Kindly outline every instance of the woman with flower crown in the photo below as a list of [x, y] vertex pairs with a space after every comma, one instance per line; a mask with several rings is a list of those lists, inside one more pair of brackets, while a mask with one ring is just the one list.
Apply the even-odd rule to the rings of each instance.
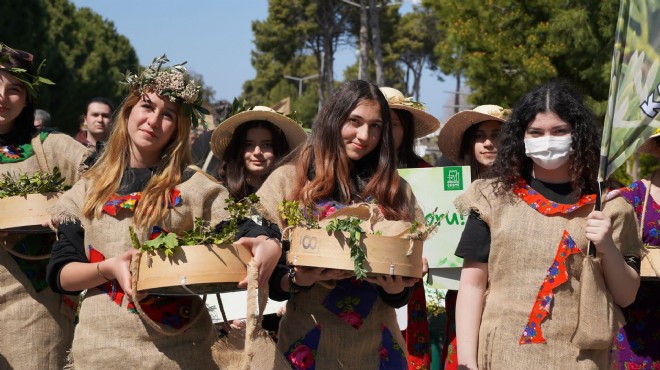
[[[457, 300], [456, 317], [459, 368], [474, 369], [544, 368], [549, 369], [605, 369], [608, 364], [608, 353], [621, 318], [619, 307], [633, 303], [639, 284], [639, 260], [641, 244], [632, 207], [619, 198], [604, 203], [601, 211], [594, 210], [600, 139], [593, 116], [576, 93], [563, 82], [550, 82], [529, 92], [518, 102], [507, 122], [502, 125], [497, 157], [493, 169], [494, 179], [476, 180], [455, 202], [458, 209], [469, 216], [455, 255], [464, 258]], [[597, 258], [587, 257], [587, 247], [591, 241], [595, 247]], [[589, 304], [601, 300], [600, 304]]]
[[[65, 363], [67, 351], [72, 339], [76, 299], [57, 294], [48, 289], [45, 276], [51, 246], [55, 238], [55, 234], [21, 234], [0, 230], [0, 318], [0, 368], [27, 369], [61, 369]], [[38, 171], [51, 174], [56, 166], [65, 179], [65, 184], [72, 185], [78, 178], [83, 161], [89, 154], [85, 148], [67, 135], [58, 133], [39, 133], [33, 126], [37, 88], [42, 84], [51, 82], [39, 75], [39, 70], [32, 64], [33, 56], [26, 52], [13, 49], [0, 43], [0, 175], [15, 178], [22, 174], [31, 175]]]
[[[300, 208], [310, 211], [309, 217], [323, 220], [336, 210], [359, 203], [370, 202], [377, 203], [379, 211], [388, 222], [395, 220], [402, 222], [423, 221], [423, 216], [408, 185], [397, 174], [388, 104], [378, 87], [368, 82], [358, 80], [344, 83], [330, 96], [318, 115], [310, 135], [305, 143], [288, 157], [288, 161], [274, 171], [258, 191], [264, 219], [277, 223], [283, 230], [285, 225], [278, 209], [283, 201], [297, 201]], [[278, 346], [294, 369], [373, 369], [378, 368], [407, 369], [405, 344], [397, 323], [394, 308], [404, 306], [410, 297], [413, 285], [419, 280], [397, 276], [382, 276], [355, 280], [353, 271], [296, 266], [289, 268], [283, 260], [270, 280], [270, 297], [280, 301], [289, 299], [278, 333]]]
[[[181, 64], [166, 70], [160, 68], [167, 60], [164, 56], [159, 58], [139, 76], [128, 74], [127, 81], [130, 91], [117, 113], [113, 129], [105, 150], [97, 162], [70, 191], [64, 194], [53, 211], [53, 220], [59, 223], [58, 234], [48, 272], [49, 283], [54, 290], [62, 292], [77, 292], [88, 289], [80, 311], [71, 353], [73, 363], [77, 369], [106, 368], [152, 368], [156, 369], [195, 368], [217, 368], [211, 350], [216, 334], [205, 306], [199, 297], [140, 296], [132, 290], [130, 269], [131, 257], [135, 254], [129, 233], [129, 227], [133, 226], [140, 241], [147, 239], [154, 226], [176, 233], [192, 229], [196, 218], [202, 218], [218, 228], [229, 216], [224, 204], [229, 195], [226, 189], [202, 173], [189, 168], [190, 161], [189, 134], [192, 122], [199, 118], [201, 98], [198, 86], [189, 80]], [[239, 228], [238, 236], [251, 236], [238, 240], [252, 251], [261, 282], [267, 281], [281, 253], [279, 243], [267, 238], [269, 232], [246, 220]], [[136, 314], [140, 307], [149, 321]], [[179, 330], [175, 335], [164, 335], [171, 330]]]

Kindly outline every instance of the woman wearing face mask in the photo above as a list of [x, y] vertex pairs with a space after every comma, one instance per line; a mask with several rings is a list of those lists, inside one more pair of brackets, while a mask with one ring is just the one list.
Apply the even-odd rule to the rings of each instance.
[[[320, 219], [347, 205], [368, 201], [377, 203], [388, 221], [394, 220], [411, 221], [424, 219], [409, 188], [396, 172], [388, 103], [376, 86], [364, 81], [348, 81], [338, 88], [324, 105], [315, 122], [308, 140], [290, 156], [290, 160], [272, 173], [257, 193], [263, 206], [263, 217], [285, 227], [277, 209], [283, 200], [298, 201], [303, 209], [311, 209]], [[289, 270], [283, 260], [270, 279], [270, 297], [279, 301], [289, 299], [279, 330], [278, 346], [295, 369], [306, 369], [314, 366], [318, 370], [343, 368], [360, 369], [406, 369], [405, 344], [396, 321], [394, 308], [404, 306], [410, 297], [412, 285], [418, 280], [393, 276], [383, 276], [358, 280], [351, 279], [353, 272], [333, 269], [296, 267]]]
[[588, 243], [592, 241], [601, 260], [607, 289], [618, 306], [626, 306], [633, 302], [639, 283], [639, 259], [641, 243], [637, 235], [633, 210], [622, 198], [603, 203], [603, 211], [594, 211], [599, 148], [599, 135], [590, 112], [570, 87], [560, 82], [551, 82], [526, 94], [513, 110], [512, 115], [501, 129], [499, 147], [492, 180], [476, 180], [456, 202], [458, 209], [470, 215], [455, 255], [464, 258], [457, 305], [458, 364], [473, 369], [527, 368], [570, 369], [602, 369], [607, 366], [609, 349], [580, 350], [571, 340], [577, 326], [581, 267]]
[[211, 147], [215, 156], [221, 160], [217, 176], [236, 199], [241, 199], [257, 191], [266, 178], [275, 168], [278, 161], [305, 140], [306, 134], [300, 125], [293, 120], [265, 106], [257, 106], [249, 110], [237, 113], [221, 123], [219, 127], [214, 130], [211, 140]]
[[[511, 112], [497, 105], [482, 105], [473, 109], [460, 112], [453, 115], [443, 127], [438, 138], [438, 145], [440, 152], [455, 164], [470, 167], [472, 181], [486, 177], [495, 161], [499, 144], [499, 134], [501, 126]], [[453, 369], [457, 367], [456, 326], [455, 318], [456, 310], [456, 302], [458, 291], [454, 290], [448, 290], [445, 296], [445, 306], [447, 318], [442, 358], [446, 369]]]
[[[75, 312], [75, 297], [70, 298], [53, 292], [49, 289], [45, 277], [46, 267], [52, 244], [56, 237], [53, 233], [25, 234], [0, 230], [0, 322], [0, 369], [62, 369], [66, 360], [66, 352], [70, 347], [73, 334], [73, 316]], [[21, 174], [32, 175], [36, 172], [51, 173], [56, 166], [69, 186], [77, 180], [85, 157], [89, 154], [85, 148], [67, 135], [56, 133], [38, 132], [33, 124], [37, 90], [44, 81], [33, 64], [33, 56], [26, 52], [13, 49], [0, 42], [0, 175], [16, 178]]]
[[[190, 163], [189, 133], [192, 122], [199, 118], [201, 99], [198, 86], [188, 78], [183, 67], [178, 65], [168, 69], [162, 68], [167, 59], [162, 56], [139, 75], [127, 75], [128, 94], [118, 111], [106, 148], [96, 164], [62, 197], [54, 208], [53, 219], [58, 222], [58, 237], [48, 269], [48, 280], [51, 288], [59, 292], [76, 292], [87, 290], [79, 315], [70, 357], [76, 369], [125, 368], [178, 369], [212, 369], [218, 367], [213, 358], [211, 347], [217, 338], [209, 313], [201, 299], [196, 296], [140, 296], [133, 289], [130, 265], [132, 257], [136, 252], [129, 233], [131, 226], [142, 243], [159, 235], [158, 227], [176, 234], [193, 229], [196, 219], [201, 218], [219, 230], [230, 216], [225, 203], [229, 195], [226, 189], [205, 174], [188, 167]], [[239, 220], [237, 236], [251, 236], [238, 241], [251, 249], [259, 269], [260, 283], [267, 281], [281, 253], [278, 243], [268, 239], [268, 231], [249, 220]], [[141, 308], [143, 315], [136, 314]]]

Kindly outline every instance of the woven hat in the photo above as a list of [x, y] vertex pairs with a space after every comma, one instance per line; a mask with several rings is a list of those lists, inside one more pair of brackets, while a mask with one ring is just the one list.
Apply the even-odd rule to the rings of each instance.
[[214, 131], [211, 138], [211, 148], [214, 154], [217, 158], [222, 159], [223, 154], [230, 142], [236, 128], [245, 123], [252, 121], [266, 121], [271, 123], [281, 129], [284, 134], [291, 151], [305, 141], [307, 136], [304, 130], [296, 121], [265, 106], [256, 106], [249, 110], [240, 112], [228, 118], [219, 125]]
[[390, 87], [381, 87], [380, 89], [388, 102], [390, 108], [405, 110], [411, 113], [413, 117], [414, 135], [415, 138], [423, 137], [434, 132], [439, 128], [441, 124], [439, 120], [430, 114], [424, 111], [424, 106], [420, 103], [415, 101], [410, 98], [405, 98], [403, 94], [398, 90]]
[[653, 132], [653, 133], [640, 147], [638, 150], [639, 152], [648, 154], [660, 157], [660, 147], [655, 143], [653, 139], [660, 136], [660, 127]]
[[488, 121], [495, 121], [504, 123], [510, 114], [510, 109], [505, 109], [497, 105], [482, 105], [470, 110], [462, 111], [453, 115], [444, 125], [438, 137], [438, 146], [441, 152], [456, 164], [462, 164], [463, 160], [460, 156], [460, 152], [464, 135], [466, 130], [473, 125]]

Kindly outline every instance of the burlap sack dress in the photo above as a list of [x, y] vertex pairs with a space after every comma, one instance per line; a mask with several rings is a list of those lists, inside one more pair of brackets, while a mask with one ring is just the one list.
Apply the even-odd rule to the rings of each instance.
[[[66, 360], [66, 352], [70, 347], [73, 334], [73, 318], [75, 311], [70, 301], [47, 287], [45, 273], [48, 260], [30, 261], [18, 258], [8, 253], [5, 249], [24, 248], [22, 244], [28, 236], [12, 234], [10, 238], [0, 239], [0, 309], [0, 369], [62, 369]], [[43, 133], [36, 136], [28, 146], [23, 146], [21, 154], [11, 148], [3, 148], [1, 156], [10, 157], [16, 161], [10, 163], [0, 162], [0, 173], [17, 177], [20, 173], [31, 174], [37, 171], [49, 171], [54, 167], [58, 167], [67, 184], [71, 185], [78, 180], [80, 168], [88, 153], [86, 148], [67, 135], [56, 133]], [[35, 242], [29, 242], [29, 250], [40, 249], [36, 254], [49, 254], [52, 238], [43, 238], [43, 235], [29, 236]], [[43, 240], [43, 245], [34, 245], [40, 241]]]
[[[466, 214], [475, 209], [490, 228], [491, 242], [488, 264], [488, 286], [479, 334], [478, 355], [479, 369], [603, 369], [607, 367], [609, 350], [581, 350], [570, 342], [578, 323], [578, 294], [580, 290], [580, 273], [588, 241], [585, 236], [586, 217], [594, 208], [593, 197], [583, 197], [575, 204], [566, 206], [551, 202], [525, 184], [519, 188], [520, 193], [502, 197], [494, 195], [491, 180], [476, 180], [455, 203], [458, 209]], [[620, 197], [603, 204], [603, 212], [611, 218], [614, 242], [624, 255], [639, 255], [641, 246], [638, 236], [633, 209]], [[544, 320], [534, 323], [533, 316], [538, 308], [535, 303], [541, 292], [540, 287], [547, 287], [546, 282], [561, 282], [564, 262], [568, 280], [552, 289], [552, 294], [546, 295], [549, 312]]]
[[[317, 283], [310, 289], [296, 293], [294, 302], [288, 301], [286, 305], [286, 312], [281, 321], [278, 334], [278, 347], [292, 364], [292, 368], [313, 368], [317, 370], [338, 369], [407, 369], [405, 343], [398, 325], [394, 308], [388, 305], [382, 300], [373, 284], [347, 279], [344, 280]], [[278, 207], [291, 190], [291, 183], [295, 177], [295, 165], [287, 164], [275, 170], [268, 178], [257, 193], [260, 198], [262, 216], [266, 219], [277, 223], [282, 231], [284, 227], [279, 216]], [[410, 190], [401, 194], [410, 199], [411, 209], [417, 204]]]
[[[213, 361], [211, 348], [217, 336], [207, 309], [198, 296], [171, 299], [150, 297], [141, 304], [143, 310], [153, 312], [149, 316], [165, 327], [178, 329], [182, 323], [192, 323], [189, 328], [171, 336], [164, 335], [150, 327], [136, 312], [133, 304], [129, 303], [116, 280], [88, 290], [80, 311], [71, 353], [74, 369], [105, 369], [120, 368], [151, 369], [211, 369], [220, 367]], [[95, 262], [118, 255], [133, 247], [129, 235], [128, 227], [133, 225], [133, 211], [125, 208], [132, 202], [121, 204], [115, 203], [115, 216], [104, 211], [100, 219], [82, 217], [83, 204], [90, 190], [90, 181], [84, 178], [62, 197], [54, 209], [54, 218], [60, 220], [79, 219], [84, 230], [85, 253], [90, 262]], [[200, 172], [196, 172], [192, 177], [175, 187], [179, 193], [176, 201], [171, 202], [167, 216], [159, 226], [168, 231], [177, 233], [192, 229], [195, 217], [209, 221], [212, 226], [229, 217], [224, 205], [228, 194], [226, 189]], [[148, 240], [149, 231], [135, 228], [141, 241]], [[172, 311], [158, 308], [164, 304], [175, 305]]]

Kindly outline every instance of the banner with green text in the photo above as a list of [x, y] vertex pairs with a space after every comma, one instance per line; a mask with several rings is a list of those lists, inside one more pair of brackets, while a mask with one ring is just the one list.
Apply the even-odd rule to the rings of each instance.
[[610, 89], [601, 148], [601, 158], [599, 174], [600, 181], [606, 179], [634, 153], [646, 140], [660, 128], [660, 2], [656, 0], [621, 0], [612, 64]]

